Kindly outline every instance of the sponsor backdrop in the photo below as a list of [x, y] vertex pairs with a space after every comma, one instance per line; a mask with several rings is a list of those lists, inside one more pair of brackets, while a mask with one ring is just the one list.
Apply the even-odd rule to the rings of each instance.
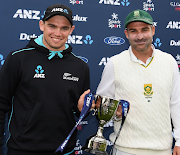
[[[151, 14], [154, 20], [154, 25], [156, 28], [156, 33], [154, 37], [153, 43], [155, 47], [161, 50], [172, 54], [180, 66], [180, 0], [166, 0], [162, 1], [152, 0], [37, 0], [26, 1], [24, 0], [7, 0], [5, 1], [1, 1], [0, 9], [1, 19], [0, 31], [1, 31], [0, 62], [0, 68], [4, 63], [5, 59], [10, 52], [26, 46], [31, 37], [38, 37], [41, 33], [39, 26], [39, 20], [43, 19], [44, 12], [49, 5], [57, 3], [61, 3], [70, 7], [73, 12], [73, 20], [75, 25], [75, 29], [73, 33], [69, 38], [67, 42], [72, 45], [74, 54], [81, 57], [86, 62], [90, 68], [91, 78], [91, 91], [95, 92], [101, 77], [102, 71], [108, 60], [112, 56], [128, 48], [129, 44], [124, 34], [124, 20], [128, 13], [136, 9], [141, 9], [146, 11]], [[86, 139], [97, 131], [98, 123], [95, 117], [89, 115], [78, 127], [78, 133], [77, 142], [75, 148], [76, 154], [90, 154], [81, 150], [82, 146], [84, 146]], [[104, 135], [107, 140], [108, 145], [107, 150], [110, 151], [113, 143], [108, 140], [108, 136], [113, 130], [113, 122], [106, 124], [104, 130]], [[4, 144], [9, 137], [7, 124], [5, 127], [5, 135]], [[4, 145], [4, 151], [6, 152], [6, 148]]]

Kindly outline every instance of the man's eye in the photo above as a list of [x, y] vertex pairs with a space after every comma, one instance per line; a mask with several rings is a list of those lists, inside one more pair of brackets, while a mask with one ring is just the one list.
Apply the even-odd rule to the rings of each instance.
[[49, 27], [53, 28], [56, 26], [52, 25]]
[[64, 27], [63, 30], [68, 30], [68, 28], [66, 27]]
[[132, 33], [137, 32], [134, 30], [129, 31]]

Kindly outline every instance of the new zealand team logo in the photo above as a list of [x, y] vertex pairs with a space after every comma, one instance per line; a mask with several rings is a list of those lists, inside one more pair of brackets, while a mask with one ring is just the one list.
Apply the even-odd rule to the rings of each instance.
[[144, 91], [145, 89], [144, 95], [149, 97], [153, 95], [152, 86], [152, 84], [144, 84]]

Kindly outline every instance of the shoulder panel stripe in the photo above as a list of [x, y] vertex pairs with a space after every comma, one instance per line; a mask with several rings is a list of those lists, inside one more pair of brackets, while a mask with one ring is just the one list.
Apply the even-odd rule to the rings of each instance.
[[34, 48], [27, 48], [29, 49], [24, 49], [17, 51], [13, 52], [12, 55], [16, 54], [17, 53], [29, 50], [36, 49]]
[[70, 53], [76, 57], [79, 57], [77, 56], [72, 52]]

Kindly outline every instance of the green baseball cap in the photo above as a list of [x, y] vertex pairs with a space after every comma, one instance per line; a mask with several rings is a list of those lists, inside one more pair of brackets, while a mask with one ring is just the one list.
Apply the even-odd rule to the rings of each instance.
[[124, 27], [126, 28], [128, 24], [135, 21], [139, 21], [144, 22], [151, 25], [153, 24], [153, 20], [151, 16], [148, 12], [141, 10], [137, 9], [139, 10], [135, 10], [128, 14], [127, 18], [126, 16]]

